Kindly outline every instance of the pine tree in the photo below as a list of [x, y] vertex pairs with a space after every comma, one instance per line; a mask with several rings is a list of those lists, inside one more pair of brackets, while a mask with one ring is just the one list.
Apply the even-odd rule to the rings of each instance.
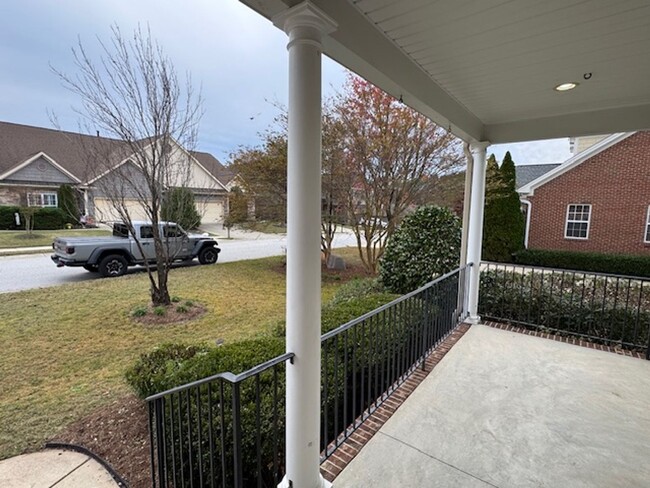
[[486, 181], [486, 202], [484, 218], [483, 247], [483, 258], [490, 261], [508, 262], [512, 261], [512, 254], [523, 248], [525, 225], [518, 193], [516, 191], [516, 181], [515, 166], [510, 153], [507, 151], [500, 169], [493, 154], [488, 158]]

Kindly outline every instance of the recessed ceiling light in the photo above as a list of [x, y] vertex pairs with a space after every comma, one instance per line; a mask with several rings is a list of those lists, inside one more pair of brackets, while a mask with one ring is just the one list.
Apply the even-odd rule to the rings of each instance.
[[561, 84], [554, 87], [554, 90], [560, 92], [572, 90], [578, 86], [578, 82], [567, 82]]

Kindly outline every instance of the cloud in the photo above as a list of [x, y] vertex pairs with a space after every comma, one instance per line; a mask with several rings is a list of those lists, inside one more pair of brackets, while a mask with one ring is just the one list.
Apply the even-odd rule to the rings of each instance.
[[[77, 117], [71, 107], [78, 104], [76, 98], [64, 89], [49, 68], [50, 64], [63, 72], [75, 72], [71, 50], [80, 38], [93, 58], [101, 53], [96, 39], [110, 40], [110, 25], [116, 24], [128, 35], [137, 25], [148, 26], [174, 63], [179, 73], [191, 72], [194, 84], [201, 87], [205, 102], [198, 149], [211, 152], [226, 163], [229, 154], [242, 145], [253, 145], [259, 142], [258, 133], [264, 131], [277, 113], [272, 101], [286, 106], [288, 86], [287, 36], [266, 20], [236, 0], [189, 0], [185, 2], [174, 0], [57, 0], [3, 0], [0, 9], [0, 83], [0, 113], [4, 120], [32, 125], [51, 126], [46, 110], [54, 111], [64, 129], [77, 130]], [[528, 146], [524, 144], [492, 148], [499, 154], [510, 149], [516, 162], [558, 161], [563, 150], [555, 143]], [[326, 96], [340, 88], [345, 77], [345, 69], [330, 59], [323, 58], [323, 91]]]

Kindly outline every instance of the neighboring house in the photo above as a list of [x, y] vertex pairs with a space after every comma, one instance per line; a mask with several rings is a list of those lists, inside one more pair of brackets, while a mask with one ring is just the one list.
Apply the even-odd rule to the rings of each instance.
[[[574, 143], [576, 150], [586, 147], [569, 159], [532, 180], [523, 183], [518, 190], [527, 215], [526, 236], [526, 247], [533, 249], [559, 250], [644, 255], [650, 255], [650, 131], [631, 133], [622, 133], [591, 139], [580, 147], [579, 140]], [[518, 171], [527, 167], [519, 166]]]
[[[72, 185], [80, 192], [80, 214], [89, 215], [97, 221], [114, 221], [117, 217], [107, 196], [102, 190], [109, 182], [119, 184], [116, 168], [131, 164], [128, 146], [119, 140], [4, 122], [0, 122], [0, 205], [57, 207], [57, 189], [64, 184]], [[229, 190], [237, 184], [237, 178], [212, 155], [204, 152], [189, 152], [191, 164], [190, 174], [185, 184], [194, 192], [199, 212], [202, 216], [202, 223], [222, 223], [227, 210]], [[97, 176], [93, 170], [91, 155], [101, 153], [116, 161], [111, 170]], [[145, 218], [135, 196], [131, 193], [126, 199], [134, 219]], [[173, 153], [187, 157], [188, 153], [177, 145]]]

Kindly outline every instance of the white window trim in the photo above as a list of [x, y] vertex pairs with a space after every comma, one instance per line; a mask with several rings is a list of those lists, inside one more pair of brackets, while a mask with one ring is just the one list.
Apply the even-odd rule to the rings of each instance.
[[646, 224], [644, 227], [644, 243], [650, 243], [650, 241], [648, 238], [650, 226], [650, 206], [648, 206], [648, 208], [646, 216]]
[[[592, 204], [571, 203], [567, 205], [565, 221], [565, 226], [564, 238], [571, 240], [588, 240], [589, 238], [591, 218], [592, 218]], [[589, 217], [587, 221], [586, 220], [587, 226], [586, 236], [582, 237], [568, 236], [569, 212], [571, 206], [584, 206], [589, 207]], [[579, 223], [583, 223], [586, 221], [579, 221], [573, 220], [570, 222]]]
[[[57, 192], [31, 192], [27, 194], [28, 206], [44, 208], [54, 208], [58, 207], [58, 196]], [[54, 196], [54, 205], [45, 204], [45, 195]], [[32, 203], [37, 203], [33, 201], [38, 199], [38, 203], [30, 205], [30, 198], [32, 201]]]

